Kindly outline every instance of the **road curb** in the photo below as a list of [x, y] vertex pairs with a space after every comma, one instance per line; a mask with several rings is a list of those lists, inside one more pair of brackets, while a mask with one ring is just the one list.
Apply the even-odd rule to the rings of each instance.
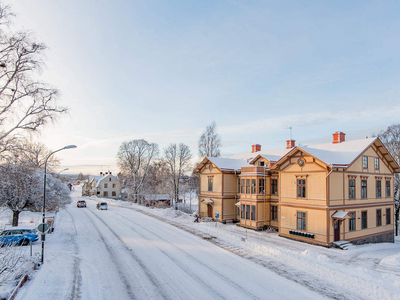
[[15, 288], [13, 292], [12, 291], [10, 298], [9, 296], [8, 300], [14, 300], [18, 293], [21, 287], [23, 287], [26, 282], [28, 281], [29, 277], [28, 275], [24, 275], [21, 279], [18, 284]]

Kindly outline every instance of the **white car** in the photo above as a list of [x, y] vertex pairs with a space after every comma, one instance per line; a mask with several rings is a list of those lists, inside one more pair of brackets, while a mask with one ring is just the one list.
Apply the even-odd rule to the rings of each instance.
[[106, 202], [100, 202], [102, 203], [98, 203], [96, 207], [98, 208], [96, 209], [103, 210], [107, 210], [108, 208], [108, 206]]

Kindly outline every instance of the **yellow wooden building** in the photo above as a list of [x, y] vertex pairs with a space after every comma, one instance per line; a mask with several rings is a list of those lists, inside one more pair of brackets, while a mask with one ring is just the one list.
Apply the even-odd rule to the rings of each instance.
[[237, 154], [230, 158], [205, 158], [194, 171], [200, 173], [199, 210], [200, 217], [209, 217], [221, 222], [236, 221], [242, 226], [255, 229], [270, 227], [276, 228], [281, 236], [327, 246], [336, 241], [349, 241], [357, 243], [394, 241], [394, 220], [393, 175], [400, 172], [400, 167], [391, 156], [379, 138], [369, 138], [345, 142], [345, 133], [335, 132], [332, 143], [301, 147], [295, 146], [294, 140], [288, 140], [286, 149], [261, 151], [261, 145], [252, 145], [252, 152]]

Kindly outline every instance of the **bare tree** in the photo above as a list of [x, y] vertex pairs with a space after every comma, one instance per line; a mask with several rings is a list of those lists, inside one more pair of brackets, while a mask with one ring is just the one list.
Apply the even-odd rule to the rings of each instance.
[[173, 198], [173, 202], [175, 206], [176, 210], [179, 197], [179, 182], [181, 177], [189, 170], [191, 166], [190, 162], [192, 155], [188, 146], [180, 142], [179, 147], [175, 142], [164, 149], [164, 155], [163, 160], [168, 168], [168, 173], [169, 181], [171, 188]]
[[1, 184], [0, 195], [1, 206], [11, 209], [13, 213], [12, 226], [18, 226], [18, 219], [21, 211], [26, 210], [34, 209], [33, 204], [36, 198], [38, 198], [41, 192], [39, 186], [40, 178], [35, 174], [34, 170], [21, 165], [7, 164], [2, 165], [0, 170], [1, 174], [0, 180]]
[[[386, 130], [381, 132], [378, 136], [382, 142], [383, 142], [390, 153], [396, 161], [396, 162], [400, 164], [400, 124], [396, 124], [389, 126]], [[395, 211], [395, 215], [396, 235], [400, 234], [399, 233], [400, 211], [400, 174], [394, 174], [394, 191]]]
[[[35, 169], [19, 164], [8, 163], [0, 165], [0, 206], [10, 209], [13, 213], [12, 226], [18, 226], [19, 215], [21, 211], [40, 211], [43, 201], [43, 175], [44, 171], [39, 169]], [[62, 183], [49, 174], [47, 175], [46, 195], [46, 209], [55, 209], [70, 202], [69, 191], [66, 185]]]
[[13, 32], [9, 26], [9, 22], [12, 15], [9, 8], [0, 3], [0, 155], [13, 149], [18, 138], [23, 132], [34, 132], [49, 121], [54, 120], [59, 114], [67, 112], [67, 108], [55, 105], [59, 91], [51, 87], [46, 84], [39, 81], [35, 78], [40, 71], [43, 64], [43, 53], [46, 49], [45, 44], [36, 42], [32, 39], [30, 34], [26, 32]]
[[157, 161], [153, 161], [149, 167], [148, 174], [146, 181], [144, 182], [142, 191], [146, 194], [150, 195], [161, 194], [165, 194], [169, 193], [167, 184], [168, 176], [168, 171], [167, 166], [163, 160], [159, 160]]
[[[29, 167], [36, 168], [44, 169], [46, 159], [53, 151], [49, 149], [42, 143], [38, 142], [34, 142], [28, 139], [22, 139], [15, 145], [14, 150], [9, 152], [10, 158], [14, 161]], [[51, 156], [47, 161], [47, 169], [50, 170], [60, 164], [60, 159], [55, 156]]]
[[139, 196], [141, 188], [147, 176], [150, 165], [153, 159], [157, 157], [158, 153], [158, 145], [155, 143], [150, 143], [142, 139], [122, 143], [117, 154], [117, 162], [121, 172], [123, 173], [125, 180], [123, 184], [126, 188], [132, 191], [134, 202], [138, 202], [138, 198], [143, 199]]
[[199, 155], [203, 158], [206, 157], [218, 157], [220, 156], [221, 138], [219, 134], [217, 132], [216, 123], [214, 122], [207, 126], [205, 130], [200, 137], [198, 144]]

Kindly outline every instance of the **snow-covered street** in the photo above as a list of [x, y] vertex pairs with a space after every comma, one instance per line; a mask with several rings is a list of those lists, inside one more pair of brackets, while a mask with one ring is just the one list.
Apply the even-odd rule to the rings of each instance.
[[48, 237], [46, 242], [45, 263], [35, 276], [20, 292], [17, 299], [267, 299], [288, 299], [296, 295], [303, 299], [319, 299], [323, 297], [296, 283], [281, 277], [265, 268], [231, 253], [207, 241], [182, 230], [136, 211], [112, 205], [107, 211], [99, 211], [95, 209], [96, 201], [87, 200], [88, 208], [76, 208], [74, 202], [58, 214], [56, 232]]
[[[234, 225], [210, 223], [193, 223], [193, 217], [168, 209], [151, 209], [135, 205], [129, 206], [119, 201], [109, 201], [109, 210], [96, 210], [97, 197], [81, 197], [75, 191], [72, 204], [61, 210], [56, 219], [56, 231], [46, 239], [45, 263], [19, 293], [17, 299], [249, 299], [284, 299], [288, 298], [313, 299], [327, 298], [344, 299], [400, 299], [400, 249], [399, 244], [376, 244], [356, 246], [346, 251], [315, 246], [284, 239], [273, 233], [251, 231]], [[77, 208], [75, 202], [80, 199], [87, 200], [87, 208]], [[40, 243], [35, 243], [35, 251], [40, 251]]]

